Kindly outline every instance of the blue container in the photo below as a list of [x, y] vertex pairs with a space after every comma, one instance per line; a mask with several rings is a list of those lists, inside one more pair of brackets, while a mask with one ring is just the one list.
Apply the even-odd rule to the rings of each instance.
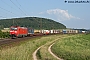
[[34, 29], [30, 28], [28, 28], [28, 34], [34, 34]]
[[66, 34], [68, 32], [65, 30], [63, 30], [63, 34]]

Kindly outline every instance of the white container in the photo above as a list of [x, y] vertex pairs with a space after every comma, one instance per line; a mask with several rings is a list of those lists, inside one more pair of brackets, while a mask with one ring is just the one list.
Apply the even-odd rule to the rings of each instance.
[[53, 33], [53, 30], [50, 30], [50, 33]]

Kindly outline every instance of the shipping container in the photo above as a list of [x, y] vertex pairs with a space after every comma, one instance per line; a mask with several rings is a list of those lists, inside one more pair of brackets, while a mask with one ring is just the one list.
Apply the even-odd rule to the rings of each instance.
[[28, 32], [28, 34], [34, 34], [34, 29], [31, 28], [27, 28]]
[[45, 34], [49, 34], [50, 32], [50, 30], [41, 30], [41, 33]]
[[63, 32], [62, 30], [63, 34], [67, 34], [67, 30], [63, 30]]
[[50, 30], [51, 35], [53, 33], [55, 32], [52, 30]]
[[34, 30], [34, 33], [41, 33], [41, 31], [39, 30]]

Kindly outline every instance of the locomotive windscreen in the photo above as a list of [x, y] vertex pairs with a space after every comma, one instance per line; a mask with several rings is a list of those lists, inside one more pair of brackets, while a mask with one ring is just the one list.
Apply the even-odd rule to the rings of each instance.
[[11, 28], [11, 30], [17, 30], [17, 28]]

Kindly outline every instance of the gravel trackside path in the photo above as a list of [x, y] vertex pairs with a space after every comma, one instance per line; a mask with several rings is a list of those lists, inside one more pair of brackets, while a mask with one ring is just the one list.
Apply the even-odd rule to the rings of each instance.
[[53, 57], [54, 55], [54, 59], [55, 58], [58, 60], [64, 60], [62, 59], [61, 59], [54, 54], [52, 53], [51, 48], [52, 46], [55, 42], [56, 41], [61, 38], [58, 38], [45, 44], [36, 49], [32, 55], [33, 55], [33, 60], [38, 60], [36, 55], [38, 50], [42, 49], [46, 46], [49, 45], [47, 49], [47, 50]]
[[56, 43], [54, 43], [50, 45], [48, 49], [48, 50], [52, 56], [53, 55], [57, 60], [64, 60], [58, 57], [53, 53], [52, 54], [51, 47]]
[[33, 55], [33, 59], [36, 60], [37, 60], [36, 54], [37, 52], [42, 46], [39, 47], [39, 48], [34, 51]]
[[32, 55], [33, 55], [33, 59], [36, 60], [37, 60], [37, 55], [36, 57], [37, 51], [44, 45], [40, 46], [40, 47], [36, 49]]

